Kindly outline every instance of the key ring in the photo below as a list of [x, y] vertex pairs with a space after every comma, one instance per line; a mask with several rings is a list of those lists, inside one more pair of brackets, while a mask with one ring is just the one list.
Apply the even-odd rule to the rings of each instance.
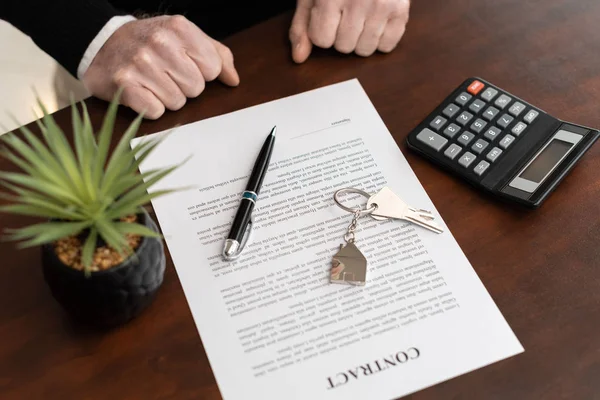
[[361, 195], [369, 199], [371, 196], [371, 194], [356, 188], [344, 188], [336, 191], [333, 197], [336, 204], [341, 208], [346, 211], [350, 213], [355, 214], [355, 217], [359, 217], [363, 215], [367, 215], [372, 213], [378, 208], [377, 204], [373, 203], [370, 207], [365, 209], [348, 207], [342, 204], [338, 197], [341, 193], [348, 194], [352, 193]]

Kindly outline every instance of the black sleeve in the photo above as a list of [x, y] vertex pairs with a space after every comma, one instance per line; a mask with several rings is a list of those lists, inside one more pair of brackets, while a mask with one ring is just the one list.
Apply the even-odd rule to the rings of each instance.
[[7, 21], [32, 38], [35, 43], [75, 76], [77, 75], [77, 69], [85, 51], [90, 43], [102, 28], [112, 17], [122, 14], [106, 0], [0, 0], [0, 18]]

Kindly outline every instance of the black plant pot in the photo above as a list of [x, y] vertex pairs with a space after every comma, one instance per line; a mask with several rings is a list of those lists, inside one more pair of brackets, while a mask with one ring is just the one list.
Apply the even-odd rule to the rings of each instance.
[[[80, 322], [102, 327], [112, 327], [125, 323], [138, 315], [151, 303], [163, 281], [165, 266], [165, 257], [163, 245], [160, 239], [144, 237], [137, 249], [135, 254], [119, 265], [107, 270], [94, 272], [88, 277], [81, 271], [76, 270], [62, 263], [51, 245], [42, 246], [42, 256], [44, 277], [54, 297], [70, 315]], [[158, 233], [157, 225], [145, 211], [139, 215], [139, 222]]]

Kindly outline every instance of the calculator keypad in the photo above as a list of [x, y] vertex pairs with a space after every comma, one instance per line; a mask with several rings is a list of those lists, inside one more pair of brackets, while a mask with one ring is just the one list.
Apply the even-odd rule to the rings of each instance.
[[475, 99], [477, 100], [473, 101], [469, 107], [469, 108], [472, 112], [476, 114], [480, 112], [486, 105], [486, 103], [479, 99]]
[[447, 119], [437, 116], [439, 117], [434, 118], [434, 120], [430, 123], [430, 127], [437, 131], [438, 131], [446, 124], [447, 120]]
[[540, 113], [534, 110], [530, 110], [526, 115], [524, 118], [525, 122], [529, 123], [530, 124], [536, 119], [539, 114]]
[[461, 152], [462, 148], [456, 144], [453, 143], [448, 147], [444, 153], [445, 156], [453, 160], [455, 159], [457, 155]]
[[501, 116], [497, 122], [498, 125], [503, 128], [507, 128], [513, 121], [515, 119], [511, 116], [507, 114], [505, 114]]
[[501, 141], [499, 142], [499, 146], [504, 149], [506, 149], [514, 142], [515, 138], [514, 136], [510, 135], [505, 135]]
[[491, 141], [492, 141], [498, 137], [501, 133], [502, 131], [498, 128], [494, 126], [491, 126], [483, 136]]
[[458, 123], [464, 126], [473, 118], [473, 115], [471, 113], [464, 111], [458, 116], [457, 121]]
[[486, 126], [487, 124], [488, 123], [480, 119], [477, 119], [471, 126], [471, 130], [477, 133], [481, 133], [481, 132]]
[[451, 118], [459, 111], [460, 107], [454, 104], [450, 104], [444, 109], [443, 114], [448, 117]]
[[508, 96], [504, 94], [503, 94], [494, 102], [495, 106], [501, 109], [503, 109], [510, 103], [512, 99]]
[[478, 81], [473, 81], [466, 90], [453, 99], [447, 99], [447, 103], [440, 115], [436, 115], [430, 122], [429, 127], [422, 130], [415, 138], [441, 154], [438, 156], [455, 163], [481, 177], [492, 168], [495, 162], [513, 147], [513, 143], [520, 137], [526, 135], [529, 127], [538, 117], [540, 112], [495, 88], [489, 87]]
[[498, 115], [499, 111], [498, 109], [492, 106], [491, 106], [486, 109], [482, 116], [487, 120], [490, 121], [492, 120]]
[[459, 105], [463, 106], [469, 102], [469, 100], [473, 97], [469, 94], [464, 92], [458, 96], [455, 100]]
[[431, 130], [426, 128], [417, 135], [417, 139], [439, 152], [444, 146], [449, 141]]
[[467, 131], [466, 131], [462, 133], [458, 139], [457, 142], [465, 146], [469, 144], [472, 140], [474, 137], [475, 136], [471, 133]]
[[500, 155], [502, 154], [502, 150], [496, 147], [495, 147], [487, 154], [486, 158], [491, 162], [495, 162]]
[[492, 88], [487, 88], [482, 94], [481, 96], [484, 100], [489, 102], [495, 98], [498, 93], [498, 92], [496, 89]]
[[478, 139], [472, 147], [472, 151], [478, 154], [480, 154], [488, 147], [489, 143], [486, 141], [482, 139]]
[[522, 122], [518, 122], [512, 129], [511, 132], [516, 136], [520, 136], [523, 132], [527, 126], [526, 124]]
[[510, 107], [509, 112], [510, 114], [516, 117], [517, 117], [524, 111], [525, 107], [525, 105], [519, 102], [516, 102]]
[[487, 170], [490, 165], [490, 163], [486, 161], [482, 160], [481, 160], [475, 168], [474, 170], [477, 175], [480, 176]]
[[462, 155], [458, 162], [458, 163], [464, 167], [467, 168], [475, 161], [476, 156], [473, 154], [469, 152], [467, 152]]
[[449, 138], [453, 138], [460, 130], [460, 127], [457, 125], [453, 123], [451, 123], [444, 129], [443, 134]]

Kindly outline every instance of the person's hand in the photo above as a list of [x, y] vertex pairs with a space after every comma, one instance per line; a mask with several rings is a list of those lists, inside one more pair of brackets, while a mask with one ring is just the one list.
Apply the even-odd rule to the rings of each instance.
[[289, 33], [289, 37], [292, 45], [292, 56], [295, 62], [300, 63], [304, 62], [310, 54], [313, 44], [322, 48], [329, 48], [333, 46], [341, 53], [350, 53], [354, 52], [358, 55], [366, 57], [371, 55], [377, 50], [387, 53], [394, 49], [404, 34], [409, 15], [410, 0], [298, 0], [296, 10]]
[[159, 118], [166, 110], [177, 110], [185, 105], [187, 98], [197, 97], [205, 88], [205, 82], [217, 79], [230, 86], [238, 86], [239, 77], [235, 68], [231, 51], [224, 45], [208, 36], [194, 24], [182, 16], [162, 16], [126, 23], [113, 34], [98, 53], [83, 77], [84, 84], [94, 96], [110, 101], [119, 88], [123, 89], [121, 103], [151, 119]]

